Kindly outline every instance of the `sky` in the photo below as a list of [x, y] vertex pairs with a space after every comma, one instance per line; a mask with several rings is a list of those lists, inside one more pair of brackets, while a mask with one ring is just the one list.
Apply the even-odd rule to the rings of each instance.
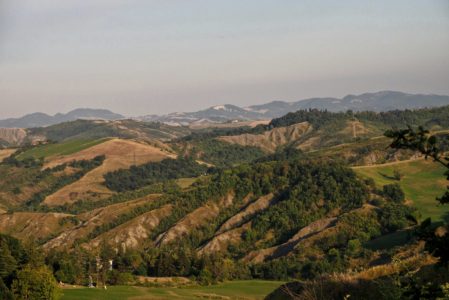
[[177, 111], [194, 111], [215, 105], [228, 103], [242, 106], [265, 103], [274, 100], [295, 101], [310, 97], [341, 97], [346, 95], [383, 90], [396, 90], [413, 93], [449, 94], [449, 0], [359, 0], [333, 1], [301, 0], [27, 0], [0, 0], [0, 118], [15, 117], [38, 111], [53, 114], [81, 107], [104, 108], [130, 116], [167, 113]]

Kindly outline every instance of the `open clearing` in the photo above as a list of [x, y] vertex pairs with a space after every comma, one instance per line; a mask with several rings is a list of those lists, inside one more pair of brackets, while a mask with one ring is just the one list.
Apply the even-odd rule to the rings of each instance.
[[[407, 199], [412, 201], [421, 214], [424, 219], [430, 217], [435, 221], [438, 221], [449, 214], [449, 207], [439, 205], [435, 198], [444, 194], [445, 189], [448, 183], [444, 174], [445, 168], [439, 164], [430, 160], [418, 160], [385, 164], [385, 165], [358, 167], [354, 168], [355, 172], [365, 177], [373, 178], [378, 186], [381, 187], [386, 184], [399, 183], [404, 191]], [[397, 170], [404, 176], [400, 181], [393, 179], [393, 170]]]
[[124, 299], [137, 300], [157, 299], [161, 300], [176, 299], [243, 299], [247, 300], [264, 299], [265, 296], [284, 283], [279, 281], [271, 281], [252, 280], [248, 281], [233, 281], [215, 285], [207, 286], [179, 287], [156, 287], [152, 288], [124, 286], [114, 286], [110, 287], [106, 290], [100, 289], [78, 288], [68, 289], [64, 289], [62, 300], [88, 300], [92, 299], [99, 300], [120, 300]]

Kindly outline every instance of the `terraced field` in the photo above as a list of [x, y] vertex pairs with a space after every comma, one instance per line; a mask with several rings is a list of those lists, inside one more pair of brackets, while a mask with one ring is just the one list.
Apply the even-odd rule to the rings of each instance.
[[[355, 167], [354, 170], [361, 176], [373, 178], [378, 186], [381, 187], [386, 184], [399, 183], [404, 191], [406, 196], [406, 200], [411, 200], [420, 212], [423, 219], [430, 217], [435, 221], [441, 220], [445, 217], [449, 215], [449, 207], [439, 205], [435, 199], [443, 194], [448, 183], [444, 175], [445, 169], [437, 163], [430, 160], [419, 159], [412, 161], [405, 161], [394, 163], [361, 167]], [[404, 176], [400, 181], [394, 179], [393, 174], [396, 169]]]

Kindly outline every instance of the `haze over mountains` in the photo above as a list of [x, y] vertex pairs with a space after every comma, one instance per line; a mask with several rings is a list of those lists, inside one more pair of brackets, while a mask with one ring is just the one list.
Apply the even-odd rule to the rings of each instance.
[[[244, 107], [228, 104], [215, 106], [195, 112], [177, 112], [164, 115], [144, 115], [135, 119], [143, 121], [154, 121], [176, 126], [187, 125], [194, 123], [223, 122], [234, 120], [265, 120], [279, 117], [291, 112], [303, 109], [315, 108], [334, 112], [350, 110], [357, 111], [372, 111], [379, 112], [393, 110], [414, 109], [426, 107], [435, 107], [449, 105], [449, 96], [441, 95], [410, 94], [393, 91], [382, 91], [373, 93], [366, 93], [358, 95], [348, 95], [342, 98], [315, 98], [300, 100], [295, 102], [275, 101], [259, 105]], [[0, 128], [23, 128], [42, 127], [79, 119], [92, 119], [113, 120], [124, 119], [124, 116], [104, 109], [86, 109], [75, 109], [65, 114], [59, 113], [53, 116], [42, 113], [35, 113], [16, 118], [0, 120]]]
[[53, 125], [60, 123], [77, 120], [78, 119], [92, 119], [113, 120], [126, 118], [119, 114], [114, 113], [108, 110], [103, 109], [99, 109], [79, 108], [71, 111], [65, 114], [59, 113], [53, 116], [40, 112], [29, 114], [19, 118], [11, 118], [3, 120], [0, 120], [0, 128], [24, 128], [41, 127]]
[[315, 108], [335, 112], [351, 110], [356, 111], [372, 111], [379, 112], [392, 110], [415, 109], [419, 108], [444, 106], [449, 104], [449, 96], [416, 94], [410, 94], [394, 91], [382, 91], [373, 93], [366, 93], [359, 95], [348, 95], [342, 98], [315, 98], [300, 100], [295, 102], [273, 101], [265, 104], [248, 106], [243, 108], [231, 104], [214, 106], [207, 109], [195, 112], [185, 113], [174, 113], [162, 116], [152, 115], [144, 116], [139, 119], [149, 121], [158, 121], [171, 124], [185, 125], [191, 123], [204, 121], [223, 122], [231, 120], [262, 120], [276, 118], [284, 115], [288, 113], [303, 109]]

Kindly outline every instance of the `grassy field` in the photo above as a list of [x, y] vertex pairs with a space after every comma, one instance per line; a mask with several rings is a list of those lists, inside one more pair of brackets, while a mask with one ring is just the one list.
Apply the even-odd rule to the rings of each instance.
[[62, 300], [116, 300], [129, 299], [133, 300], [156, 299], [164, 300], [173, 299], [246, 299], [262, 299], [271, 292], [285, 282], [273, 281], [267, 281], [251, 280], [249, 281], [235, 281], [209, 286], [181, 287], [177, 288], [173, 287], [156, 287], [152, 288], [144, 287], [116, 286], [110, 286], [107, 290], [99, 289], [78, 288], [70, 289], [64, 289]]
[[33, 148], [21, 154], [16, 158], [23, 159], [31, 157], [34, 158], [44, 158], [52, 156], [61, 155], [69, 155], [91, 147], [103, 143], [109, 139], [105, 138], [104, 139], [86, 140], [72, 140], [65, 142], [55, 144], [51, 144], [41, 145]]
[[[431, 217], [435, 221], [441, 220], [445, 216], [449, 215], [449, 206], [440, 206], [435, 199], [443, 194], [448, 183], [444, 174], [445, 168], [429, 159], [430, 160], [419, 160], [394, 163], [376, 166], [356, 167], [354, 169], [359, 175], [373, 178], [378, 186], [380, 187], [386, 184], [395, 183], [399, 183], [404, 191], [407, 199], [412, 201], [414, 205], [420, 212], [423, 218]], [[393, 170], [397, 170], [404, 176], [400, 181], [393, 179]]]

